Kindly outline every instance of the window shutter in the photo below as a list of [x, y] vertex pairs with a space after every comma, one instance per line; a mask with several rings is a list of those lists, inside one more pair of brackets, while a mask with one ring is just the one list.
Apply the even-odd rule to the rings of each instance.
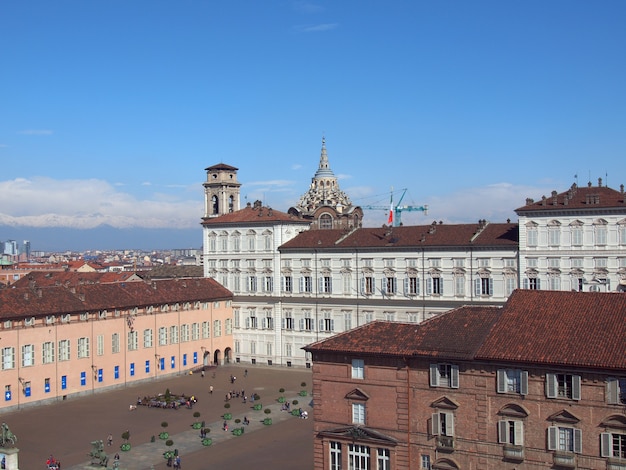
[[247, 317], [245, 319], [245, 328], [248, 329], [250, 328], [250, 319], [251, 318]]
[[281, 318], [281, 329], [284, 330], [285, 330], [286, 319], [284, 318], [285, 317]]
[[318, 331], [320, 332], [324, 331], [324, 319], [320, 319], [318, 323], [319, 324], [319, 328]]
[[433, 387], [438, 387], [439, 385], [439, 376], [438, 365], [436, 364], [430, 364], [430, 385]]
[[506, 393], [507, 388], [506, 385], [506, 371], [503, 369], [498, 369], [497, 372], [497, 393]]
[[522, 446], [524, 445], [523, 432], [523, 422], [521, 421], [514, 421], [514, 432], [515, 440], [514, 445]]
[[606, 399], [608, 404], [619, 404], [619, 381], [615, 378], [610, 378], [607, 380], [606, 393]]
[[452, 365], [451, 368], [451, 379], [450, 384], [451, 382], [451, 388], [459, 388], [459, 366], [457, 365]]
[[334, 331], [334, 319], [331, 319], [330, 323], [331, 329], [331, 331]]
[[305, 330], [304, 329], [305, 324], [304, 319], [300, 319], [299, 322], [299, 330], [301, 331]]
[[601, 442], [600, 440], [601, 448], [601, 457], [612, 457], [612, 437], [611, 433], [601, 433]]
[[387, 294], [387, 278], [385, 277], [384, 276], [381, 280], [381, 290], [384, 296], [385, 295]]
[[318, 280], [318, 293], [320, 293], [324, 292], [323, 285], [324, 280], [323, 277], [319, 277]]
[[578, 375], [573, 375], [572, 378], [572, 399], [576, 400], [580, 400], [581, 398], [581, 377]]
[[556, 378], [555, 374], [550, 373], [546, 373], [546, 394], [547, 398], [556, 398], [557, 394], [557, 387]]
[[281, 276], [281, 291], [284, 292], [286, 291], [285, 282], [285, 277], [283, 276]]
[[475, 296], [480, 296], [481, 294], [481, 279], [479, 278], [477, 279], [475, 279], [474, 282]]
[[431, 425], [431, 435], [436, 436], [440, 434], [441, 426], [441, 422], [439, 413], [434, 413], [432, 414]]
[[451, 413], [445, 413], [446, 417], [446, 436], [454, 436], [454, 415]]
[[494, 292], [493, 282], [493, 278], [489, 278], [489, 290], [488, 295], [492, 296]]
[[520, 394], [523, 395], [527, 395], [528, 393], [528, 371], [521, 371], [520, 378]]
[[329, 287], [328, 293], [332, 293], [332, 277], [329, 277], [329, 284], [328, 289]]
[[573, 445], [574, 443], [574, 452], [577, 453], [582, 453], [582, 430], [575, 428], [573, 431], [574, 440]]
[[361, 277], [360, 282], [360, 290], [362, 295], [364, 295], [366, 294], [365, 289], [365, 278], [363, 277]]
[[304, 277], [301, 276], [299, 279], [299, 291], [300, 293], [304, 292]]
[[548, 426], [548, 450], [557, 450], [558, 434], [558, 427], [554, 426], [550, 426], [549, 428]]
[[427, 281], [427, 295], [431, 295], [432, 293], [432, 278], [428, 278]]
[[416, 294], [418, 294], [419, 296], [420, 290], [420, 280], [417, 276], [416, 279]]
[[404, 278], [403, 285], [403, 293], [405, 296], [409, 295], [409, 278]]
[[523, 289], [529, 289], [529, 282], [528, 278], [524, 278], [523, 281]]
[[540, 290], [541, 288], [541, 279], [537, 278], [536, 283], [537, 281], [537, 290]]
[[498, 442], [501, 443], [508, 443], [508, 421], [504, 420], [500, 420], [499, 422], [498, 420]]

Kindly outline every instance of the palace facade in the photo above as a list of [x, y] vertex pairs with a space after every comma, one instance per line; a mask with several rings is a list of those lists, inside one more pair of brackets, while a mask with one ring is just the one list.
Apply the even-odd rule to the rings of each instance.
[[205, 366], [229, 362], [232, 358], [232, 294], [211, 278], [89, 284], [68, 284], [39, 287], [34, 281], [29, 287], [0, 289], [1, 352], [0, 381], [4, 394], [0, 404], [0, 409], [6, 410], [63, 400], [69, 397], [125, 386], [130, 383], [186, 372]]

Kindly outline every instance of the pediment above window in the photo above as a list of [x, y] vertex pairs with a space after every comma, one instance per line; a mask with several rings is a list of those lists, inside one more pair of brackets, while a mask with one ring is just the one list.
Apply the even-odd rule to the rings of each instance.
[[526, 418], [529, 414], [528, 410], [522, 406], [514, 403], [510, 403], [501, 408], [498, 413], [499, 415], [503, 416], [519, 418]]
[[611, 415], [602, 421], [599, 425], [607, 428], [618, 429], [626, 429], [626, 417], [621, 415]]
[[365, 401], [369, 400], [369, 395], [368, 395], [364, 392], [358, 388], [356, 388], [348, 393], [345, 397], [347, 399], [354, 400]]
[[530, 221], [526, 223], [526, 227], [531, 228], [537, 228], [538, 226], [538, 224], [537, 223], [533, 221]]
[[579, 423], [580, 419], [568, 411], [566, 410], [562, 410], [548, 417], [548, 421], [572, 424]]
[[330, 438], [336, 440], [348, 440], [352, 442], [357, 440], [361, 442], [368, 442], [378, 444], [384, 446], [396, 446], [399, 442], [391, 437], [366, 427], [358, 426], [350, 426], [321, 431], [319, 431], [318, 436]]
[[453, 400], [445, 396], [438, 399], [431, 403], [431, 407], [439, 409], [443, 409], [454, 410], [458, 409], [459, 405], [458, 403]]
[[584, 225], [582, 221], [578, 220], [574, 220], [568, 225], [572, 226], [579, 227]]
[[447, 458], [442, 458], [433, 463], [432, 468], [434, 470], [456, 470], [460, 469], [460, 467], [453, 459]]

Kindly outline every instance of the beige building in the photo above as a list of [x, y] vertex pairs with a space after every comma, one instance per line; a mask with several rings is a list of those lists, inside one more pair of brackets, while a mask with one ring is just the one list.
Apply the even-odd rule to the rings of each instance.
[[96, 284], [49, 286], [39, 287], [33, 282], [29, 287], [0, 290], [0, 316], [2, 328], [0, 342], [0, 384], [4, 392], [0, 405], [0, 410], [8, 410], [65, 399], [69, 396], [91, 393], [163, 376], [185, 373], [201, 367], [229, 362], [232, 356], [232, 293], [211, 278]]

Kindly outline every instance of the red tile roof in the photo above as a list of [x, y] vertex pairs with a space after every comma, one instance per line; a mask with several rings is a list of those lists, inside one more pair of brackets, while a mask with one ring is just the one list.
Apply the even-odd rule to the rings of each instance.
[[376, 321], [307, 346], [303, 349], [312, 352], [358, 353], [364, 355], [419, 356], [465, 359], [471, 359], [501, 312], [499, 307], [462, 307], [429, 319], [421, 324]]
[[516, 214], [534, 211], [543, 211], [571, 209], [597, 209], [616, 208], [626, 209], [625, 198], [622, 184], [620, 192], [605, 186], [593, 186], [579, 187], [574, 184], [569, 190], [561, 193], [552, 192], [551, 196], [543, 196], [541, 200], [535, 201], [527, 199], [527, 204], [515, 210]]
[[284, 222], [295, 223], [301, 222], [306, 228], [311, 223], [283, 212], [267, 207], [261, 207], [259, 208], [250, 205], [240, 210], [236, 211], [216, 217], [203, 219], [202, 225], [207, 226], [229, 224], [239, 224], [244, 223], [249, 225], [258, 224], [266, 225], [270, 223]]
[[128, 282], [129, 278], [135, 277], [135, 273], [129, 272], [87, 272], [81, 273], [74, 271], [51, 271], [47, 272], [37, 271], [33, 271], [13, 283], [12, 286], [16, 288], [36, 286], [37, 287], [68, 285], [74, 286], [84, 284]]
[[158, 281], [99, 284], [87, 284], [70, 287], [58, 286], [35, 288], [12, 288], [0, 290], [0, 319], [18, 319], [26, 317], [71, 313], [78, 313], [101, 310], [124, 309], [147, 306], [200, 301], [212, 301], [232, 298], [232, 293], [211, 278], [167, 280]]
[[450, 311], [419, 324], [387, 322], [374, 322], [304, 347], [305, 351], [346, 354], [438, 357], [444, 360], [477, 360], [516, 364], [556, 365], [568, 367], [626, 371], [626, 293], [593, 293], [523, 290], [515, 290], [504, 307], [482, 307], [468, 306]]
[[300, 249], [328, 248], [349, 249], [354, 247], [365, 248], [385, 248], [456, 246], [509, 246], [514, 249], [518, 244], [518, 225], [513, 223], [502, 223], [498, 224], [482, 223], [480, 224], [435, 224], [419, 226], [408, 226], [380, 228], [360, 228], [350, 232], [342, 230], [319, 230], [303, 232], [293, 239], [281, 246], [279, 250]]
[[213, 165], [209, 167], [205, 168], [205, 171], [217, 171], [221, 170], [232, 171], [236, 171], [239, 169], [238, 168], [228, 165], [224, 163], [218, 163], [220, 164]]
[[509, 298], [502, 315], [491, 333], [478, 352], [476, 358], [504, 361], [521, 361], [540, 364], [558, 364], [581, 367], [626, 369], [626, 294], [614, 292], [607, 293], [523, 290], [517, 290]]

